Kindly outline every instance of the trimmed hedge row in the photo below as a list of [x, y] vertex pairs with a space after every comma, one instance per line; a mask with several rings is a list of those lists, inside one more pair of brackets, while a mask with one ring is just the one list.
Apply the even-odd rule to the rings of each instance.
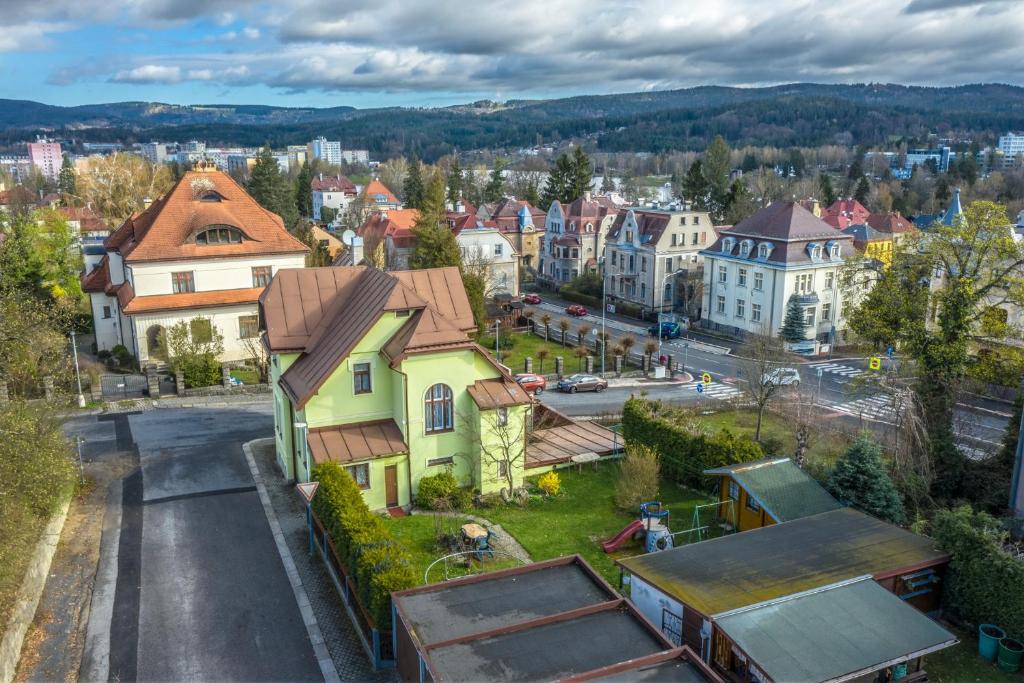
[[370, 614], [378, 630], [388, 632], [392, 627], [390, 593], [417, 585], [406, 549], [392, 537], [389, 530], [381, 517], [371, 512], [364, 502], [359, 487], [345, 469], [335, 462], [318, 464], [313, 468], [312, 479], [320, 483], [312, 504], [313, 510], [331, 538], [338, 556], [356, 585], [357, 597]]
[[724, 429], [713, 435], [693, 434], [671, 419], [671, 413], [664, 415], [658, 412], [660, 404], [646, 399], [630, 398], [624, 403], [622, 426], [624, 438], [627, 444], [638, 443], [651, 447], [658, 453], [662, 476], [681, 484], [700, 489], [708, 488], [713, 481], [702, 473], [706, 469], [755, 460], [765, 456], [760, 445], [748, 437], [735, 435]]

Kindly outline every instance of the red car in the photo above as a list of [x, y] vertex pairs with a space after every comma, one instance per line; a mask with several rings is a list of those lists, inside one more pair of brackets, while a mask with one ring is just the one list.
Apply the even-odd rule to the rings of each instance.
[[546, 387], [546, 381], [544, 377], [536, 374], [528, 373], [522, 373], [514, 376], [515, 381], [526, 391], [535, 395], [540, 395]]
[[571, 304], [566, 309], [566, 313], [569, 315], [579, 317], [585, 316], [588, 314], [587, 310], [584, 306], [577, 304]]
[[534, 305], [542, 303], [542, 299], [538, 294], [534, 293], [527, 293], [523, 298], [523, 302], [527, 304]]

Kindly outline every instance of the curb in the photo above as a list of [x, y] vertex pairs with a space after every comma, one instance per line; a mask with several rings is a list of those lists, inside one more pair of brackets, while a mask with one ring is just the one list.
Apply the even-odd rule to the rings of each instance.
[[273, 441], [272, 437], [248, 441], [241, 446], [243, 450], [278, 551], [291, 586], [324, 680], [328, 683], [340, 683], [340, 678], [312, 609], [307, 593], [303, 586], [291, 553], [288, 547], [259, 470], [252, 453], [252, 444]]
[[25, 636], [29, 627], [32, 623], [49, 574], [49, 570], [61, 536], [72, 498], [70, 495], [61, 505], [60, 509], [53, 515], [44, 530], [26, 570], [24, 579], [19, 589], [15, 604], [0, 646], [0, 682], [9, 683], [14, 679], [17, 669]]

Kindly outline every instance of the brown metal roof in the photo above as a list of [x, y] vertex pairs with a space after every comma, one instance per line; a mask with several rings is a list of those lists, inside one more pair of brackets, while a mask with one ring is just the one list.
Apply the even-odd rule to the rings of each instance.
[[566, 421], [569, 423], [535, 430], [530, 434], [526, 449], [526, 469], [568, 462], [573, 456], [593, 453], [600, 456], [610, 455], [622, 450], [623, 440], [612, 431], [593, 422], [580, 422]]
[[314, 462], [318, 464], [329, 461], [344, 463], [354, 462], [408, 452], [408, 447], [398, 426], [392, 419], [382, 420], [312, 429], [308, 435], [307, 440]]
[[528, 395], [516, 382], [503, 378], [492, 378], [494, 379], [479, 380], [467, 388], [469, 395], [479, 408], [485, 410], [529, 404], [533, 401]]
[[[407, 323], [400, 328], [384, 346], [382, 350], [391, 363], [392, 367], [397, 366], [408, 354], [452, 348], [470, 348], [472, 343], [465, 333], [431, 307], [427, 307], [415, 312]], [[400, 286], [397, 290], [406, 288]]]
[[364, 267], [335, 268], [284, 269], [277, 272], [270, 285], [260, 298], [268, 347], [275, 352], [304, 350], [310, 336], [319, 324], [325, 313], [335, 301], [347, 299], [355, 295], [356, 289], [355, 283], [363, 271]]
[[432, 305], [445, 318], [463, 331], [472, 331], [476, 329], [472, 311], [458, 267], [447, 267], [405, 271], [397, 271], [390, 273], [405, 285], [413, 290]]
[[301, 409], [331, 375], [341, 361], [346, 357], [381, 316], [394, 288], [398, 285], [398, 281], [384, 272], [372, 269], [362, 269], [358, 279], [352, 284], [359, 296], [347, 297], [336, 297], [308, 338], [304, 354], [281, 375], [280, 382], [282, 387]]

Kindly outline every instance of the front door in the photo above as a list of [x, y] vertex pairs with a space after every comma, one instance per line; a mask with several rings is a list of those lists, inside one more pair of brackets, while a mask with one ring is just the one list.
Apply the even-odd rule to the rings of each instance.
[[385, 481], [386, 503], [386, 507], [397, 507], [399, 504], [397, 475], [397, 465], [390, 465], [385, 467]]

